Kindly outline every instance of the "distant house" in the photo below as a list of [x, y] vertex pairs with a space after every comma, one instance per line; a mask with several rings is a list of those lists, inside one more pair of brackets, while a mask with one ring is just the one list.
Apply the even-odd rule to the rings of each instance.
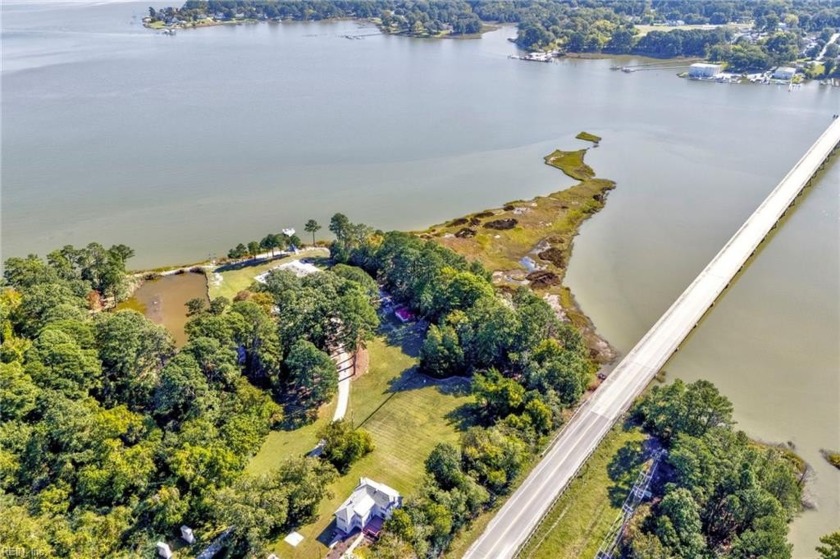
[[779, 67], [773, 72], [772, 76], [774, 79], [785, 80], [789, 80], [793, 78], [796, 72], [796, 68], [790, 67]]
[[712, 78], [721, 73], [722, 69], [722, 65], [718, 64], [700, 63], [690, 64], [689, 71], [689, 78]]
[[336, 521], [337, 528], [346, 534], [358, 529], [373, 536], [378, 536], [383, 522], [389, 518], [395, 509], [402, 506], [402, 497], [397, 491], [385, 485], [363, 477], [351, 495], [334, 514]]

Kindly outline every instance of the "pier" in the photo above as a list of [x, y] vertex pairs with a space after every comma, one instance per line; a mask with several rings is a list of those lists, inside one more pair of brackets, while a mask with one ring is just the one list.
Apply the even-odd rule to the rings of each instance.
[[464, 555], [465, 559], [509, 559], [515, 557], [545, 515], [604, 437], [693, 330], [734, 278], [743, 268], [765, 238], [826, 163], [840, 142], [840, 120], [834, 115], [829, 126], [695, 279], [616, 367], [591, 398], [581, 406], [515, 493], [511, 495], [481, 535]]

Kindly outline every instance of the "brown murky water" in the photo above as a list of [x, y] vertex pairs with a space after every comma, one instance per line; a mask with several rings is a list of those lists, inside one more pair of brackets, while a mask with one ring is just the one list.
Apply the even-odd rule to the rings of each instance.
[[202, 298], [208, 301], [206, 276], [199, 273], [182, 273], [168, 276], [145, 282], [127, 302], [126, 306], [142, 311], [147, 318], [167, 328], [179, 347], [187, 341], [184, 327], [187, 321], [186, 306], [187, 301], [196, 298]]

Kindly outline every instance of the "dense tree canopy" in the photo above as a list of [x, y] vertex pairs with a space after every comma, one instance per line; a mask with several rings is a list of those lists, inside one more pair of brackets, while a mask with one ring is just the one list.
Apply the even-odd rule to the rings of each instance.
[[640, 508], [634, 529], [628, 532], [624, 542], [631, 557], [662, 557], [733, 558], [762, 557], [776, 559], [790, 558], [791, 546], [786, 542], [787, 524], [800, 509], [801, 481], [797, 463], [781, 449], [759, 445], [749, 440], [745, 434], [734, 430], [731, 422], [732, 404], [710, 383], [702, 380], [686, 385], [678, 380], [666, 387], [656, 387], [636, 405], [636, 411], [648, 429], [668, 444], [668, 474], [661, 488], [662, 498], [655, 506]]
[[[191, 308], [187, 343], [178, 350], [166, 330], [132, 310], [104, 311], [102, 303], [123, 296], [129, 281], [124, 264], [132, 250], [118, 245], [107, 250], [93, 243], [84, 249], [68, 247], [51, 253], [45, 261], [34, 256], [7, 261], [0, 298], [0, 538], [4, 544], [50, 556], [81, 558], [146, 553], [156, 540], [170, 539], [185, 522], [207, 535], [234, 517], [230, 510], [244, 511], [253, 496], [244, 496], [257, 481], [238, 481], [250, 456], [258, 450], [268, 432], [283, 419], [282, 407], [273, 399], [288, 381], [279, 327], [269, 305], [260, 305], [257, 297], [232, 303], [222, 299]], [[335, 470], [325, 462], [282, 465], [270, 482], [283, 489], [284, 505], [277, 505], [277, 527], [309, 520]], [[239, 550], [256, 549], [262, 534], [273, 534], [270, 523], [255, 531], [244, 513], [231, 538]]]
[[[485, 23], [516, 23], [518, 28], [516, 43], [524, 49], [557, 49], [563, 52], [587, 52], [632, 53], [661, 57], [691, 56], [710, 57], [728, 62], [737, 70], [762, 70], [773, 64], [790, 62], [798, 58], [800, 37], [805, 33], [840, 27], [840, 6], [818, 0], [795, 0], [788, 2], [756, 2], [749, 0], [693, 0], [689, 2], [670, 0], [591, 0], [571, 2], [563, 0], [518, 0], [514, 2], [497, 0], [334, 0], [273, 0], [269, 1], [243, 0], [212, 1], [188, 0], [181, 9], [167, 8], [150, 12], [155, 20], [192, 22], [210, 17], [225, 20], [240, 18], [267, 19], [317, 20], [348, 17], [374, 20], [384, 32], [426, 37], [430, 36], [475, 34], [481, 31]], [[636, 29], [636, 24], [680, 24], [721, 26], [714, 29], [680, 29], [651, 32], [643, 36]], [[732, 45], [734, 28], [725, 24], [752, 22], [754, 31], [766, 36], [743, 38], [746, 44]], [[234, 250], [243, 255], [249, 250], [242, 244]], [[338, 223], [331, 223], [330, 230], [337, 235], [334, 225], [343, 233]]]

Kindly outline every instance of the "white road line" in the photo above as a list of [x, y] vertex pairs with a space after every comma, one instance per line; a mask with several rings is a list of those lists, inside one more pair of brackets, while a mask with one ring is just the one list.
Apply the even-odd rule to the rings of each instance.
[[835, 148], [840, 142], [840, 119], [835, 119], [824, 132], [705, 268], [611, 373], [594, 395], [569, 422], [550, 450], [498, 512], [485, 530], [464, 555], [465, 559], [510, 559], [514, 556], [555, 500], [613, 425], [667, 361], [744, 265]]

